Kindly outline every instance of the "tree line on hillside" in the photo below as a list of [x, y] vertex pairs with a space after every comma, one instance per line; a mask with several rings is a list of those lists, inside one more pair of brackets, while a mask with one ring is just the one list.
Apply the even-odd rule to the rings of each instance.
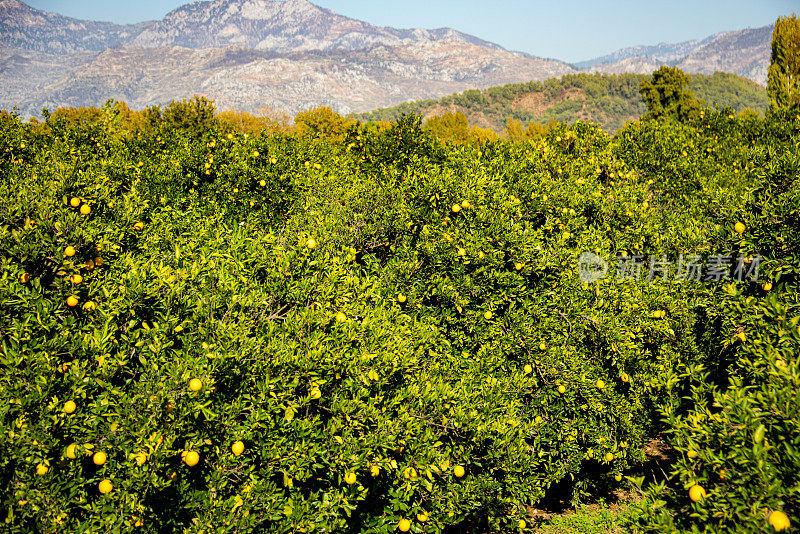
[[[472, 90], [438, 99], [410, 102], [357, 115], [358, 119], [391, 121], [404, 114], [430, 114], [442, 109], [462, 113], [471, 120], [491, 123], [499, 134], [504, 128], [509, 117], [524, 123], [574, 122], [581, 119], [600, 123], [610, 132], [618, 131], [627, 121], [640, 117], [646, 110], [639, 93], [640, 84], [647, 79], [648, 75], [632, 74], [611, 75], [581, 73], [544, 81], [513, 84], [482, 90]], [[689, 75], [689, 84], [694, 93], [709, 106], [730, 107], [737, 112], [748, 108], [763, 113], [768, 105], [766, 92], [760, 86], [735, 74], [718, 72], [712, 75]], [[529, 100], [535, 100], [534, 106], [525, 103]]]

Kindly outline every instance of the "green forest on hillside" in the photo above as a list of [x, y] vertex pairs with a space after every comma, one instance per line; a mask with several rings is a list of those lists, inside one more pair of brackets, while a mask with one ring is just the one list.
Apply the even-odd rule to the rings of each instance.
[[[570, 123], [580, 120], [599, 123], [609, 132], [618, 131], [626, 121], [638, 119], [647, 110], [639, 94], [639, 84], [649, 76], [634, 74], [611, 75], [610, 74], [569, 74], [539, 82], [518, 83], [481, 90], [471, 90], [441, 98], [406, 103], [352, 116], [362, 121], [392, 121], [404, 114], [440, 114], [446, 112], [462, 112], [471, 124], [491, 129], [498, 133], [504, 131], [509, 118], [526, 123], [532, 122], [544, 124], [554, 121]], [[710, 76], [698, 74], [690, 75], [690, 88], [698, 99], [713, 107], [729, 107], [736, 111], [750, 109], [763, 113], [768, 105], [766, 90], [758, 84], [734, 74], [718, 72]]]

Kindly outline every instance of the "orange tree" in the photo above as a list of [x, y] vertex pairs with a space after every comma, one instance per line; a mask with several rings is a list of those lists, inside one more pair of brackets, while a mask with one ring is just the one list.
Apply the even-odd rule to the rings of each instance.
[[[612, 268], [603, 281], [584, 285], [576, 269], [581, 252], [590, 251], [611, 262], [620, 255], [737, 252], [767, 256], [763, 271], [786, 295], [794, 295], [796, 235], [786, 232], [796, 212], [789, 173], [794, 169], [793, 126], [709, 111], [694, 124], [634, 123], [613, 139], [592, 124], [555, 125], [540, 137], [522, 142], [492, 141], [480, 146], [444, 146], [409, 116], [384, 129], [352, 124], [341, 139], [286, 136], [256, 139], [211, 125], [201, 130], [173, 128], [158, 122], [127, 132], [107, 106], [99, 121], [31, 128], [8, 116], [0, 136], [6, 154], [0, 184], [1, 344], [0, 367], [3, 520], [10, 530], [231, 531], [441, 531], [447, 528], [513, 531], [547, 492], [562, 491], [577, 499], [617, 483], [642, 460], [645, 439], [668, 424], [678, 448], [688, 442], [682, 419], [692, 406], [674, 400], [676, 390], [713, 393], [739, 364], [755, 384], [768, 364], [745, 365], [741, 343], [730, 343], [747, 298], [763, 299], [763, 287], [680, 282], [673, 278], [619, 279]], [[642, 513], [642, 524], [666, 525], [669, 518]], [[781, 356], [791, 371], [792, 345]], [[743, 222], [749, 232], [734, 233], [735, 222]]]
[[[724, 284], [714, 307], [708, 309], [702, 330], [707, 338], [704, 349], [694, 361], [675, 364], [659, 383], [673, 395], [659, 410], [671, 443], [680, 454], [667, 482], [646, 488], [629, 527], [639, 532], [766, 532], [782, 530], [798, 518], [797, 467], [797, 417], [800, 404], [797, 397], [798, 323], [799, 210], [797, 185], [798, 155], [795, 141], [800, 123], [735, 116], [730, 110], [708, 111], [690, 126], [649, 123], [640, 127], [651, 132], [645, 139], [628, 131], [625, 144], [638, 140], [640, 149], [659, 156], [648, 164], [655, 179], [670, 184], [681, 209], [699, 196], [706, 205], [697, 204], [698, 213], [728, 212], [738, 223], [723, 228], [724, 248], [749, 258], [761, 257], [759, 282]], [[649, 159], [628, 150], [628, 158]], [[685, 179], [670, 180], [680, 172]]]

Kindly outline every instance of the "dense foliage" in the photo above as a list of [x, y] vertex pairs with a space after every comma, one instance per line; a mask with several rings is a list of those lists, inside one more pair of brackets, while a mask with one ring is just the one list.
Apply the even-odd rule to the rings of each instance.
[[[800, 116], [788, 121], [707, 109], [684, 122], [631, 122], [613, 138], [593, 124], [555, 125], [533, 139], [445, 145], [423, 128], [419, 117], [406, 116], [386, 127], [342, 123], [324, 111], [309, 115], [301, 132], [259, 137], [238, 133], [197, 99], [132, 120], [119, 103], [77, 119], [68, 113], [54, 114], [41, 124], [25, 124], [11, 114], [0, 115], [0, 494], [4, 531], [272, 532], [517, 531], [527, 529], [529, 508], [556, 489], [575, 499], [621, 485], [644, 459], [644, 444], [659, 431], [685, 456], [662, 485], [648, 487], [630, 527], [639, 530], [765, 530], [765, 511], [778, 510], [797, 521], [798, 325]], [[622, 277], [614, 264], [643, 254], [676, 261], [680, 254], [730, 255], [759, 265], [758, 276], [735, 281], [736, 260], [711, 280], [679, 280], [672, 265], [665, 276]], [[590, 251], [612, 264], [605, 280], [582, 281], [578, 258]], [[707, 497], [693, 503], [686, 488], [703, 487]]]
[[771, 110], [776, 113], [782, 111], [793, 113], [800, 111], [800, 21], [795, 14], [790, 17], [780, 17], [776, 22], [773, 32], [771, 62], [768, 72], [768, 85], [767, 89], [771, 104]]
[[677, 68], [664, 66], [654, 72], [652, 78], [643, 80], [640, 85], [640, 93], [648, 111], [644, 118], [649, 119], [660, 119], [669, 118], [685, 122], [685, 121], [696, 118], [701, 108], [700, 104], [691, 91], [686, 87], [689, 82], [688, 76], [681, 70]]

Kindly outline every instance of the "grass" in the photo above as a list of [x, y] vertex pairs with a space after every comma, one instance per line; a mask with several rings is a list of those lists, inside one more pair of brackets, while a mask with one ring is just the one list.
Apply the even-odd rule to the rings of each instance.
[[533, 531], [537, 534], [613, 534], [625, 532], [621, 525], [623, 518], [629, 513], [627, 503], [607, 503], [603, 501], [589, 505], [581, 505], [574, 509], [570, 510], [544, 518], [535, 527]]

